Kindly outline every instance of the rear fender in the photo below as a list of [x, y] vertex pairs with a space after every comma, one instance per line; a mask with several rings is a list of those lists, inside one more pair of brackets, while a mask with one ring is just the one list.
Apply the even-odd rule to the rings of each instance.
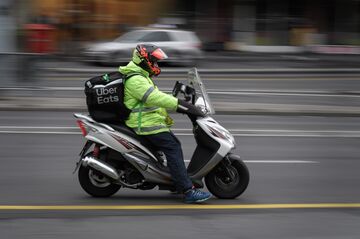
[[75, 174], [77, 170], [78, 170], [85, 155], [88, 151], [90, 147], [95, 143], [93, 142], [88, 140], [85, 144], [79, 155], [80, 157], [79, 161], [76, 164], [76, 166], [73, 172], [73, 174]]

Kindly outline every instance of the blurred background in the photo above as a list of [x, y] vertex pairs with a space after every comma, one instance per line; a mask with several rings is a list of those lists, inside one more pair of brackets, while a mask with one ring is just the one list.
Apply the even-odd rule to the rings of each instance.
[[[153, 43], [159, 46], [168, 54], [169, 58], [163, 65], [163, 72], [159, 77], [166, 80], [159, 84], [169, 91], [174, 79], [184, 79], [189, 68], [196, 65], [205, 78], [235, 79], [240, 81], [231, 81], [216, 87], [214, 90], [223, 90], [221, 94], [214, 94], [223, 102], [244, 100], [253, 103], [253, 98], [243, 95], [229, 95], [227, 90], [258, 91], [265, 90], [302, 91], [312, 87], [316, 89], [346, 92], [357, 90], [357, 81], [345, 84], [344, 77], [358, 78], [360, 62], [360, 0], [206, 0], [132, 0], [50, 0], [46, 1], [0, 0], [0, 71], [1, 77], [0, 100], [0, 108], [22, 107], [27, 108], [76, 108], [85, 109], [84, 98], [82, 92], [83, 82], [93, 76], [116, 70], [119, 65], [124, 65], [130, 60], [134, 47], [140, 42]], [[288, 83], [256, 84], [254, 80], [244, 84], [245, 79], [287, 78], [299, 77], [297, 85]], [[307, 84], [304, 78], [321, 79], [336, 74], [336, 84], [323, 81], [317, 84]], [[292, 103], [292, 100], [279, 96], [270, 102]], [[343, 105], [355, 102], [355, 98], [350, 101], [344, 101]], [[49, 98], [57, 104], [47, 105]], [[328, 99], [321, 103], [328, 104], [334, 100]], [[264, 97], [264, 103], [269, 101]]]
[[[157, 44], [166, 50], [170, 57], [168, 61], [174, 66], [198, 66], [211, 67], [214, 60], [222, 62], [225, 58], [224, 67], [239, 67], [249, 68], [247, 64], [249, 57], [259, 62], [254, 67], [268, 68], [273, 66], [262, 66], [261, 61], [266, 60], [274, 61], [279, 54], [296, 54], [301, 56], [312, 54], [342, 55], [342, 58], [324, 58], [328, 60], [357, 61], [360, 53], [360, 13], [360, 0], [241, 0], [180, 0], [136, 0], [132, 1], [122, 0], [31, 0], [0, 0], [0, 53], [1, 71], [3, 75], [9, 75], [7, 81], [3, 80], [3, 86], [17, 83], [8, 79], [34, 80], [34, 73], [41, 71], [50, 58], [54, 66], [59, 66], [59, 62], [71, 61], [70, 66], [81, 67], [77, 63], [91, 62], [100, 65], [111, 65], [124, 63], [129, 60], [132, 48], [139, 42], [149, 42]], [[285, 65], [283, 67], [299, 67], [292, 65]]]
[[[132, 50], [138, 42], [156, 43], [170, 56], [162, 66], [162, 73], [155, 82], [162, 91], [170, 92], [176, 81], [186, 79], [187, 70], [193, 66], [197, 67], [217, 113], [215, 119], [234, 134], [237, 144], [234, 153], [242, 156], [250, 170], [251, 179], [248, 190], [239, 198], [231, 201], [212, 199], [209, 204], [229, 204], [320, 203], [360, 203], [360, 146], [360, 0], [0, 0], [0, 193], [0, 205], [116, 205], [181, 204], [181, 199], [166, 192], [156, 190], [144, 191], [121, 190], [118, 195], [107, 199], [90, 198], [81, 190], [75, 175], [71, 175], [84, 141], [73, 117], [73, 112], [87, 112], [83, 83], [89, 78], [113, 71], [130, 60]], [[87, 238], [97, 236], [108, 238], [121, 235], [142, 238], [190, 237], [205, 238], [339, 238], [359, 238], [359, 205], [356, 209], [281, 209], [257, 209], [214, 211], [184, 210], [160, 212], [155, 210], [119, 211], [32, 211], [0, 210], [0, 231], [4, 238]], [[173, 114], [175, 121], [174, 131], [182, 142], [185, 159], [187, 164], [196, 146], [188, 119], [181, 114]]]
[[[356, 0], [214, 0], [177, 0], [137, 0], [133, 1], [121, 0], [34, 0], [30, 1], [22, 0], [0, 0], [1, 33], [0, 52], [11, 52], [53, 53], [67, 55], [74, 55], [74, 50], [80, 49], [83, 44], [96, 41], [107, 41], [115, 39], [124, 33], [138, 27], [154, 26], [172, 28], [177, 28], [194, 32], [202, 42], [201, 49], [208, 51], [294, 51], [298, 52], [305, 51], [331, 53], [358, 53], [359, 40], [360, 18], [360, 1]], [[269, 47], [270, 46], [288, 46], [287, 48]]]

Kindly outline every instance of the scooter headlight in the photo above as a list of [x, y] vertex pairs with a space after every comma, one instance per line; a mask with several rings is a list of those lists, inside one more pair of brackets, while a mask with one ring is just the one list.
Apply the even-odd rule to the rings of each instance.
[[212, 135], [214, 135], [214, 136], [228, 141], [235, 146], [236, 145], [235, 140], [231, 133], [228, 131], [227, 130], [216, 127], [210, 126], [208, 124], [207, 128], [208, 127]]

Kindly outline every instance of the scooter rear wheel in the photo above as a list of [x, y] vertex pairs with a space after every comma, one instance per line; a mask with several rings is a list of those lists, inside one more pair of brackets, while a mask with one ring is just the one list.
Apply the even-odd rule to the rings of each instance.
[[121, 187], [122, 186], [115, 184], [113, 184], [109, 181], [110, 180], [100, 173], [90, 168], [91, 167], [80, 166], [78, 173], [78, 178], [81, 186], [84, 190], [86, 192], [90, 195], [94, 197], [109, 197], [116, 193]]
[[[231, 164], [229, 165], [220, 164], [211, 171], [205, 178], [205, 182], [208, 189], [212, 194], [221, 199], [233, 199], [241, 195], [246, 189], [249, 183], [249, 173], [248, 169], [244, 163], [240, 160], [236, 159], [230, 159]], [[224, 167], [227, 167], [227, 172], [232, 175], [230, 177], [224, 173], [225, 170]]]

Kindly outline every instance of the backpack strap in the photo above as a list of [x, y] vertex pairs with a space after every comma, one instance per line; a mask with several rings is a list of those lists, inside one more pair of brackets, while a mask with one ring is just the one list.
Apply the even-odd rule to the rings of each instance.
[[144, 76], [140, 73], [138, 73], [134, 72], [136, 73], [131, 73], [127, 75], [125, 75], [123, 79], [124, 81], [132, 77], [133, 76], [137, 75]]
[[[134, 107], [134, 109], [139, 105], [140, 105], [139, 108], [137, 120], [138, 122], [138, 126], [137, 128], [140, 133], [141, 125], [141, 123], [143, 107], [144, 102], [142, 101], [138, 102]], [[123, 80], [123, 84], [125, 85], [125, 81], [133, 76], [137, 75], [144, 76], [140, 73], [132, 73], [130, 74], [125, 76]]]

